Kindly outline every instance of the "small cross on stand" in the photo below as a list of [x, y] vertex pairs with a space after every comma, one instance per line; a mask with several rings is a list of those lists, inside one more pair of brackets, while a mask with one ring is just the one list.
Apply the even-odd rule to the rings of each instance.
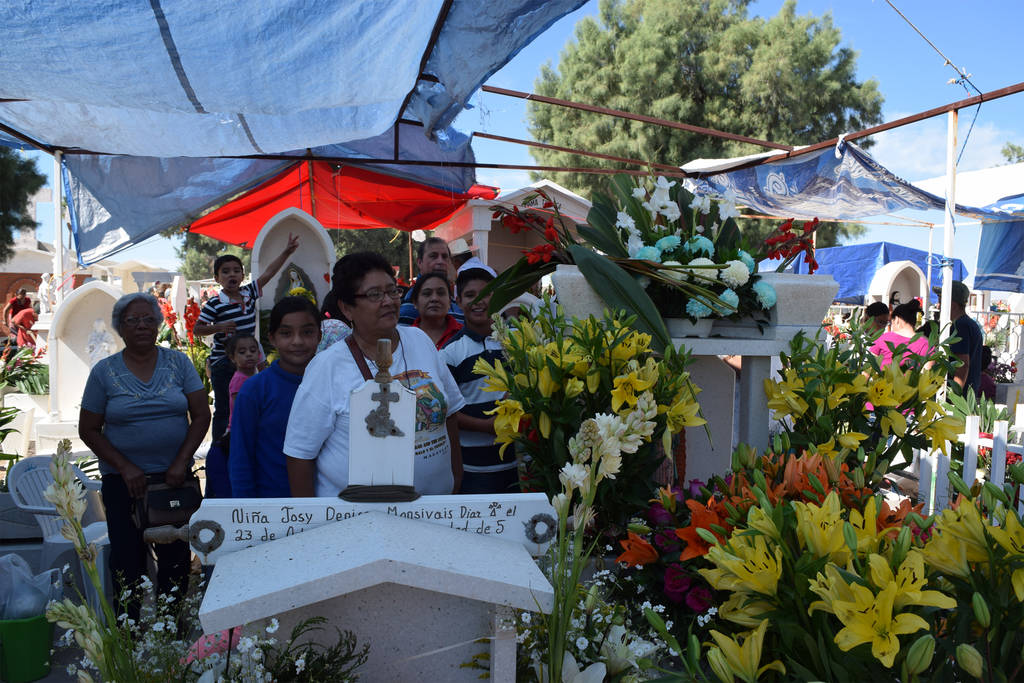
[[[349, 462], [348, 487], [339, 494], [342, 499], [352, 502], [389, 502], [414, 500], [419, 497], [414, 487], [415, 412], [416, 394], [395, 381], [391, 376], [392, 356], [391, 339], [378, 339], [377, 344], [376, 363], [378, 370], [374, 377], [352, 392], [350, 403]], [[359, 424], [366, 424], [365, 430], [358, 428]]]
[[395, 423], [390, 414], [390, 403], [400, 401], [399, 394], [389, 390], [392, 379], [389, 373], [389, 369], [392, 363], [392, 357], [389, 339], [379, 339], [377, 343], [378, 371], [374, 378], [380, 389], [378, 392], [371, 394], [371, 400], [377, 401], [379, 405], [368, 414], [365, 419], [369, 433], [375, 437], [383, 438], [389, 436], [405, 436]]

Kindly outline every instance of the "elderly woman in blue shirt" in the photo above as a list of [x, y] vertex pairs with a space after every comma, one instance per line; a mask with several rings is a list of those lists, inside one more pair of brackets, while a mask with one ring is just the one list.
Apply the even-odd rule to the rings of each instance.
[[[146, 292], [122, 296], [114, 306], [110, 321], [125, 343], [123, 350], [97, 362], [90, 372], [83, 395], [79, 421], [79, 436], [98, 458], [102, 480], [102, 497], [106, 512], [111, 555], [110, 567], [118, 597], [125, 588], [133, 588], [146, 572], [148, 548], [131, 516], [132, 502], [143, 497], [149, 481], [162, 480], [172, 486], [180, 486], [190, 476], [193, 457], [210, 425], [210, 413], [207, 393], [190, 359], [183, 353], [155, 344], [162, 317], [156, 298]], [[156, 545], [158, 592], [169, 593], [175, 584], [184, 589], [190, 565], [190, 549], [185, 542]], [[121, 606], [133, 617], [139, 612], [137, 600]]]

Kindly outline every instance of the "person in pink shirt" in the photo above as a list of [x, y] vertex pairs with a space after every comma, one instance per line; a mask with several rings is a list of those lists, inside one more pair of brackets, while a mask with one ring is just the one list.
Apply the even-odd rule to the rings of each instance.
[[233, 411], [235, 399], [243, 383], [257, 372], [257, 367], [260, 360], [260, 350], [254, 335], [241, 333], [230, 338], [226, 345], [226, 353], [236, 370], [229, 384], [229, 430], [230, 428], [230, 415]]
[[916, 336], [915, 326], [919, 308], [916, 302], [897, 305], [893, 310], [890, 322], [890, 329], [879, 336], [870, 349], [871, 353], [879, 357], [881, 367], [887, 367], [893, 360], [893, 349], [901, 346], [905, 347], [900, 362], [901, 366], [914, 356], [924, 357], [928, 355], [930, 349], [928, 339], [922, 336]]

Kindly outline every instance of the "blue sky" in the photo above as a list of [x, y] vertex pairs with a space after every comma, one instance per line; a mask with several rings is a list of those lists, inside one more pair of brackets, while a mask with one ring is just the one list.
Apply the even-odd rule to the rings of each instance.
[[[946, 83], [955, 73], [942, 59], [884, 0], [799, 0], [796, 13], [820, 16], [828, 11], [841, 32], [843, 44], [858, 51], [858, 79], [875, 79], [884, 98], [883, 119], [887, 121], [968, 97], [962, 86]], [[1019, 52], [1020, 27], [1024, 22], [1024, 3], [1019, 0], [892, 0], [952, 62], [964, 68], [982, 93], [1024, 81]], [[946, 119], [939, 117], [879, 135], [870, 153], [882, 164], [909, 181], [943, 175], [945, 168]], [[982, 104], [958, 170], [975, 170], [1003, 163], [999, 150], [1007, 140], [1024, 144], [1024, 93]], [[584, 16], [597, 16], [598, 0], [593, 0], [558, 22], [488, 81], [492, 85], [530, 92], [541, 65], [549, 61], [557, 65], [559, 52], [573, 35], [573, 27]], [[464, 131], [478, 130], [527, 139], [524, 101], [479, 92], [472, 100], [474, 108], [462, 114], [455, 124]], [[525, 147], [479, 139], [473, 144], [479, 162], [534, 164]], [[891, 240], [919, 248], [927, 248], [927, 230], [919, 228], [873, 226], [858, 242]], [[135, 259], [171, 268], [177, 264], [169, 241], [156, 238], [118, 255], [119, 259]], [[979, 229], [969, 225], [958, 228], [955, 253], [974, 273]], [[529, 182], [525, 172], [479, 170], [478, 181], [512, 190]], [[768, 17], [778, 12], [783, 0], [758, 0], [751, 5], [750, 14]], [[52, 240], [52, 213], [46, 210], [39, 235], [42, 240]], [[963, 143], [974, 109], [962, 111], [959, 140]], [[942, 214], [916, 212], [912, 217], [942, 224]], [[53, 169], [50, 157], [40, 154], [39, 167], [48, 173]], [[941, 235], [936, 235], [936, 248], [941, 246]], [[688, 160], [663, 160], [681, 164]]]

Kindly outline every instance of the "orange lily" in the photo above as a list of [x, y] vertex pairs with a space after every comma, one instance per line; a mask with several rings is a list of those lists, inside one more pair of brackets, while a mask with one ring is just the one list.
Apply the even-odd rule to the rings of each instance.
[[628, 538], [618, 541], [625, 551], [617, 557], [616, 562], [624, 562], [630, 566], [641, 566], [655, 562], [659, 556], [655, 548], [643, 538], [630, 530]]

